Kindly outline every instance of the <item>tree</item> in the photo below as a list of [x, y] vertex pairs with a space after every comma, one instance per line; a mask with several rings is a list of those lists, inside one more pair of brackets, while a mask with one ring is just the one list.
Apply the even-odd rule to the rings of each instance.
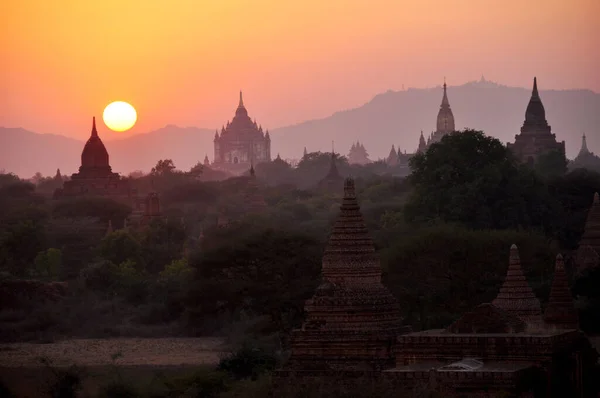
[[46, 278], [55, 279], [59, 277], [61, 269], [62, 263], [62, 254], [61, 250], [54, 248], [50, 248], [45, 251], [39, 252], [34, 261], [35, 265], [36, 274], [42, 277]]
[[156, 175], [163, 176], [171, 174], [176, 168], [172, 159], [166, 159], [164, 160], [159, 160], [156, 165], [156, 166], [152, 168], [151, 173], [151, 174]]
[[542, 177], [545, 178], [550, 178], [563, 175], [567, 172], [567, 166], [568, 162], [564, 154], [561, 152], [555, 150], [543, 154], [539, 156], [535, 164], [534, 170]]
[[114, 264], [121, 264], [130, 261], [134, 262], [138, 268], [143, 268], [144, 264], [142, 255], [141, 244], [130, 234], [124, 230], [118, 230], [109, 234], [102, 239], [99, 250], [102, 258], [111, 262]]
[[497, 139], [485, 136], [482, 131], [467, 130], [446, 135], [441, 141], [430, 146], [426, 152], [415, 155], [410, 161], [412, 172], [409, 178], [414, 188], [405, 209], [407, 220], [411, 222], [430, 222], [434, 221], [455, 222], [474, 228], [495, 228], [540, 227], [549, 230], [554, 226], [548, 224], [552, 213], [560, 210], [556, 203], [552, 201], [543, 182], [529, 168], [517, 164], [509, 150]]

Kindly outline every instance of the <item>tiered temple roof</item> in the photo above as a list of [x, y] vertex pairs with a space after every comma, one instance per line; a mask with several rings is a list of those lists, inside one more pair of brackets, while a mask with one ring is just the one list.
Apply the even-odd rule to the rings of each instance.
[[338, 192], [342, 188], [344, 179], [340, 174], [337, 167], [336, 162], [336, 154], [332, 150], [331, 157], [330, 167], [327, 175], [323, 179], [319, 181], [317, 186], [320, 190], [332, 192]]
[[556, 327], [560, 329], [579, 329], [579, 323], [578, 314], [575, 309], [573, 300], [570, 289], [562, 255], [559, 254], [556, 259], [555, 271], [548, 304], [544, 314], [544, 320], [547, 325]]
[[597, 192], [594, 195], [593, 200], [585, 225], [583, 234], [580, 240], [577, 252], [577, 266], [581, 269], [596, 266], [599, 264], [600, 243], [600, 198]]
[[493, 300], [492, 304], [499, 308], [515, 315], [527, 322], [541, 324], [541, 306], [539, 301], [534, 294], [532, 289], [527, 281], [522, 269], [517, 246], [513, 244], [510, 249], [509, 265], [506, 277], [504, 282], [497, 297]]
[[401, 333], [408, 332], [410, 328], [402, 327], [402, 320], [398, 302], [381, 282], [381, 266], [358, 205], [353, 180], [348, 178], [344, 184], [344, 196], [339, 217], [335, 223], [323, 257], [322, 282], [312, 298], [305, 302], [306, 319], [301, 330], [295, 330], [292, 334], [292, 353], [288, 366], [295, 369], [315, 370], [371, 369], [393, 365], [392, 349], [396, 336]]

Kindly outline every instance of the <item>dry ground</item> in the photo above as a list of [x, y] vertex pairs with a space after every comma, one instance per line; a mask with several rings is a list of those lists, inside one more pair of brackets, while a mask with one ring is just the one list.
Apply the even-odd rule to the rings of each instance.
[[133, 365], [153, 365], [168, 366], [216, 364], [225, 351], [222, 340], [217, 338], [164, 338], [154, 339], [132, 338], [119, 338], [117, 339], [86, 339], [66, 340], [49, 344], [18, 343], [0, 344], [0, 367], [32, 367], [41, 366], [40, 358], [46, 358], [55, 366], [99, 366], [112, 364], [114, 359], [115, 364], [124, 366]]
[[119, 373], [127, 379], [140, 381], [147, 385], [161, 375], [183, 374], [202, 365], [215, 365], [226, 352], [222, 339], [214, 338], [165, 338], [153, 339], [131, 338], [119, 338], [117, 339], [83, 339], [69, 340], [48, 344], [17, 343], [7, 344], [0, 344], [0, 381], [19, 397], [47, 397], [48, 385], [53, 381], [53, 372], [49, 367], [43, 364], [40, 358], [46, 358], [54, 368], [62, 368], [74, 365], [84, 371], [84, 379], [82, 397], [94, 397], [99, 385], [111, 378], [115, 368], [111, 365], [118, 365]]

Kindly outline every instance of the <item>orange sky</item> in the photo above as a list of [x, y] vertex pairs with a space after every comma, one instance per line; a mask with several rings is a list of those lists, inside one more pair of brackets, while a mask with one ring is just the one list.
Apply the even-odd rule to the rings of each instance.
[[481, 77], [509, 85], [529, 87], [534, 74], [543, 82], [542, 88], [589, 88], [600, 93], [600, 0], [196, 0], [5, 0], [0, 3], [0, 126], [21, 127], [41, 133], [57, 133], [83, 139], [89, 135], [91, 115], [100, 117], [105, 106], [114, 99], [128, 101], [138, 109], [138, 125], [126, 133], [103, 133], [107, 139], [151, 130], [168, 124], [217, 128], [234, 115], [239, 89], [243, 89], [247, 109], [264, 126], [272, 128], [321, 117], [368, 102], [374, 95], [385, 90], [439, 85], [445, 75], [452, 86]]

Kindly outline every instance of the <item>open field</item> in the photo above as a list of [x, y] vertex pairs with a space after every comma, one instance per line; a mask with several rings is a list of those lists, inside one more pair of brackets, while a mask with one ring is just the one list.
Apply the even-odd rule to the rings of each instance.
[[47, 359], [53, 369], [66, 368], [74, 365], [82, 371], [83, 379], [83, 387], [82, 396], [94, 396], [99, 385], [113, 377], [116, 369], [123, 378], [133, 380], [144, 385], [149, 385], [159, 378], [177, 374], [184, 374], [204, 365], [215, 365], [226, 351], [222, 340], [215, 338], [166, 338], [152, 339], [130, 338], [116, 339], [85, 339], [69, 340], [48, 344], [15, 343], [11, 344], [0, 344], [0, 381], [20, 397], [46, 397], [48, 386], [54, 378], [52, 369], [42, 363], [41, 358]]
[[131, 338], [119, 338], [117, 339], [88, 339], [66, 340], [49, 344], [16, 343], [10, 344], [0, 344], [0, 367], [28, 367], [43, 366], [39, 358], [46, 358], [55, 366], [99, 366], [113, 364], [113, 357], [115, 364], [124, 366], [137, 365], [153, 365], [168, 366], [217, 364], [225, 349], [222, 340], [215, 338], [165, 338], [153, 339]]

